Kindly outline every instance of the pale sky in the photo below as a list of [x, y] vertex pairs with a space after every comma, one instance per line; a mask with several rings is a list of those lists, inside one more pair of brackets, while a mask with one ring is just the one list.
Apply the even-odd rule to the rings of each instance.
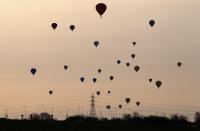
[[[12, 106], [19, 105], [28, 105], [32, 106], [61, 101], [69, 101], [72, 99], [89, 98], [92, 92], [96, 95], [97, 90], [101, 91], [102, 95], [98, 96], [107, 101], [104, 97], [116, 98], [123, 104], [125, 98], [130, 97], [132, 101], [141, 101], [141, 109], [148, 103], [178, 106], [182, 109], [186, 106], [191, 106], [195, 110], [200, 110], [200, 82], [200, 50], [199, 38], [200, 30], [200, 0], [108, 0], [27, 0], [0, 0], [0, 14], [1, 18], [0, 25], [0, 59], [1, 63], [0, 74], [0, 104]], [[101, 3], [107, 4], [107, 10], [101, 19], [95, 9], [96, 4]], [[160, 80], [164, 83], [161, 88], [157, 89], [155, 85], [155, 80]], [[31, 67], [37, 68], [37, 74], [33, 77], [30, 72]], [[148, 23], [150, 19], [154, 19], [156, 23], [152, 29]], [[56, 22], [58, 26], [55, 32], [51, 27], [52, 22]], [[139, 65], [141, 69], [137, 74], [133, 68], [134, 65]], [[97, 49], [92, 45], [95, 40], [101, 42]], [[77, 28], [72, 32], [68, 27], [73, 23]], [[86, 83], [81, 83], [79, 79], [83, 75], [86, 79]], [[180, 60], [183, 64], [180, 70], [176, 64]], [[130, 56], [133, 52], [137, 55], [134, 61]], [[48, 92], [51, 88], [54, 92], [53, 96], [49, 96]], [[91, 83], [93, 76], [97, 78], [96, 84]], [[129, 61], [132, 67], [128, 68], [124, 64]], [[68, 65], [69, 69], [66, 72], [62, 66]], [[109, 78], [112, 74], [115, 78], [111, 83]], [[102, 68], [102, 74], [98, 74], [97, 69]], [[121, 65], [116, 64], [117, 59], [122, 61]], [[138, 42], [136, 46], [130, 44], [134, 41]], [[111, 95], [107, 96], [107, 90], [111, 90]], [[153, 79], [152, 83], [147, 82], [149, 78]]]

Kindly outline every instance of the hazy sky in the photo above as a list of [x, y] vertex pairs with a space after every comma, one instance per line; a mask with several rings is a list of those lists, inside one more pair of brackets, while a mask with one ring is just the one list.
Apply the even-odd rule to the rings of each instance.
[[[195, 107], [194, 110], [200, 109], [200, 82], [200, 46], [199, 42], [200, 26], [200, 0], [108, 0], [9, 0], [0, 0], [0, 14], [1, 18], [0, 25], [0, 89], [0, 103], [4, 105], [38, 105], [63, 100], [67, 100], [85, 97], [89, 97], [92, 93], [100, 90], [105, 97], [108, 89], [110, 89], [112, 94], [109, 98], [118, 98], [122, 104], [126, 97], [130, 97], [133, 101], [138, 100], [145, 104], [146, 103], [162, 104], [184, 106], [190, 105]], [[95, 9], [95, 5], [100, 2], [106, 3], [108, 9], [101, 19]], [[164, 83], [161, 88], [157, 89], [155, 85], [155, 80], [160, 80]], [[140, 65], [141, 69], [139, 73], [135, 73], [133, 69], [133, 65]], [[154, 28], [150, 28], [148, 23], [151, 18], [156, 21]], [[33, 77], [30, 72], [31, 67], [37, 68], [37, 74]], [[94, 40], [98, 40], [101, 43], [97, 49], [93, 45]], [[56, 31], [52, 30], [51, 25], [55, 21], [58, 25]], [[69, 27], [73, 23], [77, 28], [72, 33]], [[180, 60], [184, 65], [179, 70], [176, 64]], [[83, 75], [86, 79], [86, 83], [81, 83], [79, 79]], [[92, 77], [97, 77], [98, 80], [96, 84], [92, 83]], [[116, 78], [111, 83], [109, 80], [110, 74]], [[48, 93], [49, 88], [55, 92], [51, 97]], [[130, 56], [133, 52], [137, 55], [134, 61]], [[124, 64], [129, 61], [132, 67], [128, 68]], [[102, 73], [100, 76], [97, 71], [98, 67], [102, 69]], [[134, 41], [138, 42], [135, 47], [130, 44]], [[117, 59], [122, 61], [121, 65], [116, 64]], [[67, 64], [69, 68], [66, 72], [63, 68]], [[153, 79], [153, 83], [148, 82], [149, 77]]]

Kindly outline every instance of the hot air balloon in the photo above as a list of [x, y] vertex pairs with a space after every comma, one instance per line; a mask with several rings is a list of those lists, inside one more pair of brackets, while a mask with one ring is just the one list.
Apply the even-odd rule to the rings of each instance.
[[138, 102], [137, 100], [136, 105], [139, 106], [140, 104], [139, 100]]
[[152, 80], [153, 79], [149, 78], [149, 82], [152, 82]]
[[117, 60], [117, 64], [120, 64], [122, 62], [119, 60]]
[[31, 71], [32, 75], [36, 75], [35, 74], [37, 70], [34, 68], [32, 68]]
[[140, 67], [139, 66], [135, 66], [134, 69], [137, 73], [140, 69]]
[[154, 20], [150, 20], [149, 23], [149, 24], [152, 28], [155, 24], [155, 21]]
[[126, 98], [125, 100], [127, 104], [128, 103], [130, 102], [130, 98]]
[[182, 64], [181, 62], [178, 62], [177, 65], [179, 68], [183, 65]]
[[99, 43], [98, 41], [94, 41], [95, 48], [96, 47], [98, 47]]
[[130, 63], [126, 63], [126, 66], [129, 67], [130, 65]]
[[52, 95], [53, 93], [53, 91], [51, 90], [49, 90], [49, 94]]
[[162, 85], [162, 82], [160, 81], [156, 81], [156, 83], [155, 83], [158, 88]]
[[136, 42], [132, 42], [132, 43], [135, 47], [136, 43]]
[[122, 107], [121, 103], [120, 105], [117, 106], [121, 109]]
[[93, 78], [93, 82], [96, 83], [97, 79], [95, 78]]
[[72, 31], [75, 29], [75, 25], [70, 25], [71, 32]]
[[83, 77], [81, 77], [80, 80], [82, 82], [84, 82], [85, 78]]
[[110, 92], [112, 91], [108, 90], [108, 94], [112, 93]]
[[110, 76], [110, 77], [111, 82], [114, 78], [113, 76]]
[[98, 73], [100, 74], [102, 70], [100, 69], [98, 69]]
[[56, 23], [52, 23], [51, 25], [54, 30], [57, 28], [57, 24]]
[[131, 54], [132, 59], [136, 58], [135, 57], [135, 54]]
[[108, 105], [107, 104], [106, 109], [110, 110], [108, 109], [111, 109], [111, 107], [112, 106]]
[[96, 10], [99, 14], [101, 16], [102, 18], [102, 16], [106, 10], [107, 8], [107, 7], [104, 3], [100, 3], [96, 5]]
[[68, 66], [66, 65], [64, 65], [64, 69], [67, 70], [68, 68]]
[[97, 95], [99, 96], [100, 95], [100, 91], [97, 91]]

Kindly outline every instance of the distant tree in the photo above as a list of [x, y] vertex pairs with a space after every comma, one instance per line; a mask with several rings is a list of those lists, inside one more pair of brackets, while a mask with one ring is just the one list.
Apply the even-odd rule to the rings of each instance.
[[53, 118], [53, 116], [46, 112], [42, 112], [41, 114], [40, 112], [40, 119], [43, 120], [52, 120]]
[[32, 120], [40, 120], [40, 115], [37, 113], [32, 113], [29, 115], [29, 119]]
[[124, 114], [123, 117], [124, 120], [128, 120], [131, 119], [131, 115], [129, 114]]
[[139, 113], [137, 112], [133, 112], [132, 115], [133, 118], [137, 118], [141, 117]]
[[194, 118], [196, 123], [200, 123], [200, 112], [196, 112], [195, 115], [195, 117]]
[[186, 121], [184, 122], [188, 121], [188, 117], [183, 115], [175, 114], [173, 115], [171, 115], [170, 119], [174, 121]]

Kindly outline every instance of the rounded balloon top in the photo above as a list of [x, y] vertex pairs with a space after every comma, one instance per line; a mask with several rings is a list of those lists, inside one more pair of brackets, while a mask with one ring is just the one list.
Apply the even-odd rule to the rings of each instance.
[[136, 42], [132, 42], [133, 46], [137, 45], [136, 44]]
[[130, 98], [126, 98], [125, 100], [127, 104], [128, 103], [130, 102]]
[[130, 65], [130, 63], [127, 62], [126, 65], [128, 68]]
[[54, 30], [57, 28], [57, 23], [52, 23], [51, 25]]
[[83, 77], [81, 77], [80, 80], [82, 82], [84, 82], [85, 78]]
[[135, 66], [134, 69], [137, 73], [140, 69], [140, 67], [139, 66]]
[[105, 12], [107, 8], [107, 7], [104, 3], [100, 3], [96, 5], [96, 10], [99, 14], [101, 16], [102, 18], [102, 16]]
[[117, 60], [117, 64], [120, 64], [122, 62], [119, 60]]
[[30, 70], [33, 76], [34, 74], [35, 76], [36, 70], [37, 72], [36, 68], [33, 68]]
[[110, 77], [111, 82], [114, 78], [113, 76], [110, 76]]
[[112, 91], [108, 90], [108, 94], [112, 93], [110, 92]]
[[149, 78], [149, 82], [152, 82], [152, 78]]
[[182, 64], [181, 62], [178, 62], [177, 65], [179, 68], [183, 65]]
[[120, 105], [117, 106], [121, 109], [122, 107], [121, 103]]
[[139, 100], [138, 102], [137, 100], [136, 105], [139, 106], [140, 104]]
[[93, 78], [93, 82], [96, 83], [97, 79], [95, 78]]
[[98, 91], [96, 92], [98, 96], [100, 95], [100, 91]]
[[132, 59], [136, 58], [135, 57], [135, 54], [131, 54]]
[[75, 29], [75, 25], [70, 25], [71, 32], [72, 31]]
[[68, 66], [66, 65], [64, 65], [64, 69], [67, 70], [68, 68]]
[[162, 84], [162, 82], [160, 81], [156, 81], [156, 83], [155, 83], [158, 88], [160, 88], [160, 87]]
[[98, 47], [99, 43], [99, 41], [94, 41], [94, 46], [97, 47]]
[[49, 90], [49, 94], [52, 95], [53, 93], [53, 91], [51, 90]]
[[155, 24], [155, 21], [154, 20], [150, 20], [149, 23], [149, 24], [152, 28]]
[[101, 69], [98, 69], [98, 70], [99, 75], [102, 71]]

